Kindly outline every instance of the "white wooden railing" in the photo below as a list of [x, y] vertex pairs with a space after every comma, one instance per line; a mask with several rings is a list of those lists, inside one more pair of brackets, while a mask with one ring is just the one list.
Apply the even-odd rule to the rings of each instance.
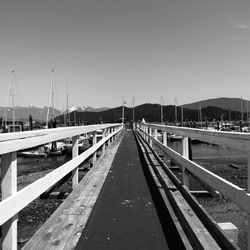
[[[188, 172], [199, 178], [202, 182], [207, 184], [212, 190], [216, 190], [236, 204], [244, 211], [247, 213], [248, 227], [247, 231], [248, 237], [248, 249], [250, 249], [250, 134], [214, 131], [170, 126], [151, 124], [137, 124], [137, 129], [145, 139], [149, 142], [151, 146], [154, 145], [159, 148], [182, 167], [182, 183], [189, 188], [189, 181]], [[229, 147], [236, 149], [242, 150], [247, 152], [248, 156], [247, 171], [248, 169], [247, 178], [247, 190], [245, 190], [204, 168], [198, 164], [189, 159], [189, 149], [190, 143], [187, 141], [192, 138], [206, 142]], [[167, 146], [167, 134], [177, 134], [182, 136], [182, 155]], [[157, 139], [158, 132], [161, 132], [163, 137], [162, 142]]]
[[[91, 155], [93, 155], [93, 164], [96, 160], [96, 154], [98, 149], [101, 148], [103, 153], [105, 150], [105, 144], [109, 145], [112, 141], [123, 128], [122, 124], [102, 124], [98, 125], [94, 125], [51, 129], [3, 134], [0, 134], [0, 138], [1, 172], [1, 188], [2, 200], [0, 203], [0, 224], [2, 228], [2, 236], [0, 240], [0, 249], [17, 249], [17, 217], [18, 213], [31, 202], [59, 181], [70, 172], [72, 172], [72, 184], [73, 190], [78, 184], [78, 166]], [[22, 150], [41, 145], [54, 141], [57, 141], [71, 136], [73, 141], [72, 150], [72, 159], [66, 163], [29, 185], [17, 192], [17, 151]], [[78, 156], [78, 137], [83, 134], [87, 134], [92, 132], [93, 136], [93, 146]], [[97, 142], [97, 131], [102, 129], [102, 139]]]

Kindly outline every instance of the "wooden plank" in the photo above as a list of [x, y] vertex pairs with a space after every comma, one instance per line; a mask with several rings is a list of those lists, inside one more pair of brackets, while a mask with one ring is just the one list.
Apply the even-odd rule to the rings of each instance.
[[99, 158], [94, 167], [90, 170], [79, 184], [77, 189], [73, 191], [60, 207], [55, 212], [49, 219], [31, 239], [24, 247], [23, 249], [72, 249], [75, 247], [95, 203], [103, 185], [120, 142], [120, 139], [113, 148], [108, 150], [105, 155]]
[[170, 215], [180, 236], [181, 239], [186, 250], [192, 250], [194, 249], [190, 243], [190, 242], [182, 227], [178, 217], [172, 207], [168, 199], [164, 190], [165, 189], [160, 189], [160, 192], [165, 204]]
[[[2, 155], [1, 178], [1, 185], [2, 199], [4, 200], [6, 199], [17, 192], [17, 155], [15, 151], [14, 153], [10, 153], [8, 154]], [[17, 216], [15, 213], [13, 216], [8, 218], [6, 222], [2, 226], [2, 232], [1, 243], [0, 248], [4, 250], [9, 250], [9, 249], [13, 250], [17, 249]]]
[[101, 127], [100, 126], [103, 128], [106, 128], [110, 126], [118, 126], [122, 125], [117, 123], [115, 124], [104, 124], [79, 126], [63, 127], [47, 129], [36, 130], [30, 131], [26, 131], [10, 133], [6, 133], [0, 134], [0, 142], [11, 140], [21, 139], [34, 137], [48, 135], [48, 134], [59, 133], [67, 133], [70, 131], [75, 131], [77, 132], [76, 135], [88, 133], [85, 131], [92, 131], [97, 130]]
[[31, 184], [16, 193], [10, 197], [0, 202], [0, 225], [7, 221], [10, 218], [16, 214], [27, 205], [57, 182], [66, 175], [73, 170], [78, 166], [86, 159], [91, 155], [105, 142], [113, 135], [111, 133], [110, 135], [101, 140], [93, 146], [87, 150], [77, 157], [74, 158], [70, 161], [64, 164], [60, 167], [49, 173], [43, 177]]
[[[190, 194], [188, 189], [184, 186], [180, 185], [178, 179], [175, 178], [173, 174], [169, 171], [167, 166], [163, 163], [161, 163], [162, 166], [166, 172], [170, 175], [171, 175], [171, 179], [177, 186], [179, 190], [181, 190], [183, 196], [194, 210], [199, 217], [202, 222], [210, 232], [213, 237], [223, 249], [239, 249], [237, 246], [233, 245], [228, 240], [221, 231], [218, 227], [216, 223], [203, 208]], [[163, 186], [165, 191], [169, 194], [170, 193], [164, 182], [159, 177], [159, 179]], [[173, 201], [173, 198], [171, 194], [170, 196], [169, 196]], [[171, 203], [176, 204], [176, 202], [171, 201], [173, 202]], [[177, 205], [176, 211], [178, 209], [179, 209]], [[156, 153], [155, 156], [157, 157]]]
[[156, 187], [157, 187], [169, 213], [171, 217], [182, 242], [182, 243], [185, 247], [188, 250], [193, 250], [193, 248], [190, 243], [180, 223], [178, 218], [175, 213], [170, 203], [162, 186], [155, 172], [148, 159], [145, 148], [144, 147], [138, 136], [137, 137], [138, 141], [140, 146], [140, 148], [143, 152], [143, 155], [145, 160], [148, 164], [147, 165], [149, 171], [151, 175]]
[[[95, 145], [97, 141], [97, 134], [95, 130], [93, 133], [93, 145]], [[92, 158], [93, 166], [95, 164], [97, 157], [97, 155], [96, 150], [93, 154], [93, 160]]]
[[179, 207], [174, 211], [178, 211], [178, 215], [182, 218], [183, 222], [182, 226], [186, 226], [186, 232], [188, 232], [194, 243], [198, 248], [199, 249], [205, 249], [209, 250], [211, 249], [215, 250], [217, 249], [221, 249], [217, 243], [210, 234], [201, 222], [183, 197], [179, 191], [175, 191], [173, 192], [171, 191], [172, 196], [176, 204], [175, 208]]
[[[78, 146], [79, 140], [78, 141], [79, 136], [73, 136], [72, 139], [72, 158], [74, 158], [78, 156], [78, 152], [79, 152]], [[72, 188], [73, 190], [76, 189], [77, 186], [79, 181], [78, 167], [76, 167], [72, 172]]]
[[196, 163], [191, 161], [190, 160], [185, 158], [181, 155], [170, 148], [164, 145], [158, 141], [151, 137], [154, 142], [172, 158], [179, 164], [182, 166], [185, 166], [188, 170], [202, 181], [228, 198], [234, 202], [238, 205], [246, 212], [250, 212], [250, 194], [245, 192], [245, 190], [235, 185], [213, 173], [202, 167]]
[[156, 175], [164, 181], [165, 185], [165, 186], [167, 189], [176, 190], [177, 188], [170, 179], [167, 175], [165, 171], [164, 171], [159, 163], [155, 158], [153, 154], [152, 154], [148, 155], [148, 156], [150, 160], [153, 165], [153, 168], [156, 169]]

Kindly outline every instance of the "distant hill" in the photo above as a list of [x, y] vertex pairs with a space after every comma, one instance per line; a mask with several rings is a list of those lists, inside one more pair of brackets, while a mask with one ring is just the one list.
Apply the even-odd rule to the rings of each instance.
[[[15, 108], [15, 116], [16, 120], [22, 121], [24, 122], [28, 121], [29, 117], [29, 115], [32, 115], [33, 120], [46, 122], [47, 117], [48, 107], [43, 107], [43, 108], [32, 106], [25, 107], [17, 106]], [[108, 107], [96, 108], [97, 109], [88, 106], [86, 107], [73, 107], [73, 106], [69, 108], [70, 112], [72, 112], [76, 110], [79, 112], [84, 112], [82, 111], [91, 112], [99, 112], [104, 111], [109, 109]], [[12, 108], [10, 107], [0, 107], [0, 118], [4, 116], [5, 112], [7, 114], [7, 118], [8, 120], [12, 119]], [[63, 113], [59, 110], [54, 108], [54, 112], [55, 116], [59, 116]], [[49, 116], [51, 119], [52, 109], [50, 107], [49, 112]]]
[[[183, 114], [184, 121], [198, 121], [198, 114], [197, 110], [200, 104], [202, 108], [202, 117], [203, 121], [222, 120], [220, 119], [229, 120], [241, 120], [241, 98], [222, 98], [211, 99], [193, 103], [184, 105]], [[109, 108], [105, 107], [97, 109], [90, 107], [75, 107], [71, 106], [70, 119], [71, 124], [90, 124], [104, 122], [102, 123], [121, 122], [122, 112], [122, 106], [113, 108]], [[139, 105], [135, 107], [135, 121], [140, 121], [144, 118], [148, 122], [160, 122], [161, 118], [161, 106], [157, 104], [144, 103], [146, 104]], [[28, 121], [29, 115], [32, 115], [33, 120], [41, 121], [45, 122], [47, 115], [47, 107], [39, 108], [32, 106], [27, 107], [16, 107], [16, 120], [24, 121], [24, 122]], [[169, 105], [167, 106], [163, 106], [163, 121], [170, 123], [175, 121], [175, 105]], [[132, 121], [133, 117], [133, 109], [131, 108], [125, 107], [125, 121]], [[59, 123], [63, 123], [66, 121], [65, 114], [62, 114], [59, 110], [55, 109], [55, 114]], [[11, 108], [0, 107], [0, 118], [2, 118], [6, 108], [7, 112], [8, 119], [12, 119], [12, 115]], [[177, 106], [177, 120], [181, 122], [181, 107]], [[246, 111], [246, 105], [247, 101], [243, 100], [244, 111]], [[244, 116], [244, 120], [246, 120], [246, 113]], [[50, 114], [52, 114], [52, 109], [50, 109]]]
[[88, 107], [84, 107], [84, 111], [89, 112], [98, 112], [105, 111], [111, 109], [108, 107], [94, 108], [93, 107], [87, 106]]
[[[33, 106], [24, 107], [16, 106], [15, 109], [15, 116], [16, 120], [22, 121], [24, 122], [28, 121], [29, 117], [29, 115], [32, 115], [33, 120], [42, 121], [44, 121], [45, 122], [47, 117], [48, 107], [44, 106], [46, 107], [41, 108]], [[12, 119], [12, 108], [10, 107], [0, 107], [0, 116], [2, 118], [6, 112], [7, 115], [7, 119], [9, 120]], [[54, 109], [54, 113], [56, 117], [57, 116], [61, 114], [60, 110]], [[49, 110], [50, 118], [52, 113], [52, 108], [50, 108]]]
[[[222, 98], [217, 98], [200, 101], [188, 104], [185, 104], [184, 107], [190, 109], [198, 109], [198, 108], [200, 104], [202, 108], [211, 106], [220, 108], [228, 110], [241, 112], [241, 98], [234, 98], [220, 97]], [[243, 105], [243, 110], [247, 111], [246, 110], [246, 104], [250, 101], [242, 99]]]
[[[122, 112], [122, 106], [99, 112], [87, 112], [85, 111], [81, 112], [75, 111], [70, 113], [70, 120], [71, 124], [82, 124], [105, 123], [114, 123], [121, 122]], [[241, 116], [240, 112], [236, 111], [231, 111], [217, 107], [209, 106], [202, 109], [202, 113], [203, 121], [207, 121], [220, 120], [222, 119], [227, 120], [240, 120]], [[144, 118], [148, 122], [161, 122], [161, 106], [158, 104], [151, 104], [147, 103], [135, 107], [134, 111], [135, 113], [135, 121], [140, 121]], [[173, 105], [163, 106], [163, 118], [164, 122], [171, 123], [175, 121], [175, 106]], [[193, 109], [183, 108], [183, 121], [198, 121], [198, 114], [197, 109]], [[124, 107], [125, 121], [127, 122], [132, 121], [133, 117], [133, 108]], [[177, 121], [181, 122], [181, 108], [177, 106]], [[57, 118], [58, 122], [63, 123], [64, 121], [64, 116], [62, 115]]]

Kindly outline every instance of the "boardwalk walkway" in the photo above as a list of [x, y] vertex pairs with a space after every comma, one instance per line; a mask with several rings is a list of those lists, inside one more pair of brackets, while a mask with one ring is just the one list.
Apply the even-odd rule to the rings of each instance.
[[119, 147], [111, 168], [98, 199], [93, 209], [86, 226], [78, 243], [76, 249], [154, 249], [169, 249], [166, 240], [166, 235], [160, 222], [153, 201], [143, 170], [138, 150], [132, 131], [127, 131]]

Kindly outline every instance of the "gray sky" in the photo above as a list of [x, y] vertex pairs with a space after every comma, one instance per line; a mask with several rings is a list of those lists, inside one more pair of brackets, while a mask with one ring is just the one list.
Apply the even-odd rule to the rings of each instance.
[[220, 96], [250, 98], [250, 1], [245, 0], [110, 0], [0, 0], [0, 105], [6, 105], [8, 100], [8, 92], [11, 76], [11, 70], [15, 70], [17, 91], [16, 104], [41, 106], [48, 105], [51, 74], [51, 69], [55, 69], [56, 87], [56, 104], [58, 108], [66, 105], [66, 81], [69, 85], [69, 92], [70, 104], [98, 107], [105, 106], [113, 107], [121, 105], [123, 94], [129, 107], [134, 96], [136, 105], [144, 103], [160, 103], [162, 94], [166, 104], [174, 104], [174, 97], [182, 104]]

